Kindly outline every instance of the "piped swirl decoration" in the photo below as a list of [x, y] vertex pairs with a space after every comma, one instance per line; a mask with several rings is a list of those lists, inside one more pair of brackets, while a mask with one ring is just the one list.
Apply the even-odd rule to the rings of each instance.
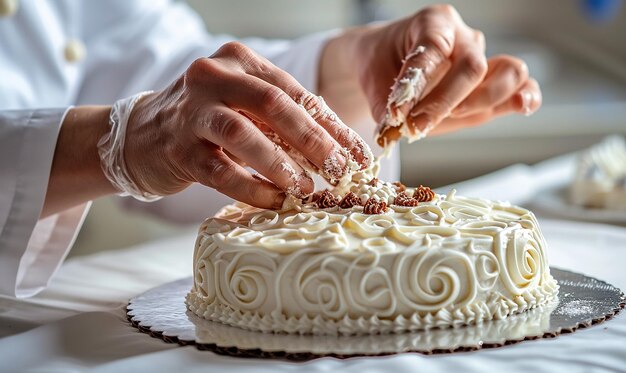
[[[423, 187], [418, 203], [393, 204], [401, 191], [403, 199], [414, 198], [418, 188], [399, 188], [391, 184], [377, 180], [356, 182], [340, 194], [324, 196], [323, 209], [315, 202], [306, 203], [292, 210], [279, 212], [258, 209], [238, 203], [225, 208], [201, 226], [194, 254], [194, 285], [187, 298], [188, 308], [200, 317], [249, 330], [306, 334], [346, 334], [395, 333], [439, 327], [455, 327], [504, 317], [534, 308], [553, 299], [559, 290], [549, 271], [545, 242], [534, 216], [530, 211], [506, 203], [456, 196], [453, 190], [447, 195], [438, 195]], [[368, 200], [371, 206], [386, 206], [373, 214], [368, 214]], [[350, 202], [343, 201], [348, 193]]]

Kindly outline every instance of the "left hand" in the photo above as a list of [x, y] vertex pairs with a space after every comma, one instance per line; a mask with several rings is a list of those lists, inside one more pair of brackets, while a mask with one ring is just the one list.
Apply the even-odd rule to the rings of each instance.
[[[353, 40], [350, 54], [359, 84], [368, 102], [375, 120], [380, 123], [386, 120], [388, 96], [395, 80], [405, 77], [409, 68], [420, 68], [423, 73], [421, 83], [415, 86], [416, 98], [397, 107], [407, 119], [408, 129], [438, 134], [484, 123], [498, 116], [513, 113], [531, 114], [540, 107], [542, 99], [540, 88], [536, 80], [529, 76], [527, 65], [521, 59], [507, 55], [500, 55], [489, 58], [485, 57], [485, 39], [482, 33], [466, 25], [456, 10], [450, 5], [439, 5], [425, 8], [414, 15], [391, 23], [370, 25], [347, 31], [345, 35]], [[401, 135], [396, 131], [389, 131], [387, 140], [394, 141]]]

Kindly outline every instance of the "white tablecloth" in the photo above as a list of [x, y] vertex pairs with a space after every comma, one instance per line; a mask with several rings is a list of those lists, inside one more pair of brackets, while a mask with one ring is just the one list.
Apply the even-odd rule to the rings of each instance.
[[[150, 243], [126, 249], [70, 259], [62, 267], [49, 288], [35, 298], [20, 300], [0, 297], [0, 371], [77, 371], [88, 370], [108, 372], [133, 371], [205, 371], [264, 372], [293, 371], [390, 372], [421, 372], [452, 371], [553, 372], [626, 371], [626, 310], [608, 322], [555, 339], [532, 341], [496, 349], [448, 355], [427, 356], [418, 354], [406, 354], [384, 357], [343, 359], [325, 358], [304, 363], [232, 358], [198, 350], [194, 346], [181, 347], [161, 341], [139, 332], [126, 321], [124, 308], [129, 298], [158, 285], [191, 275], [194, 232], [179, 237]], [[549, 245], [550, 265], [586, 273], [626, 290], [626, 228], [602, 225], [539, 219]], [[456, 186], [461, 194], [487, 197], [525, 203], [541, 190], [564, 182], [571, 172], [573, 157], [569, 156], [547, 161], [533, 167], [518, 165]]]
[[[181, 237], [147, 244], [127, 249], [74, 258], [65, 263], [49, 288], [37, 297], [26, 300], [0, 299], [0, 354], [0, 371], [78, 371], [91, 369], [103, 372], [196, 370], [249, 372], [310, 371], [374, 372], [459, 371], [475, 372], [492, 371], [546, 371], [587, 372], [593, 370], [626, 371], [626, 312], [605, 323], [568, 335], [549, 340], [530, 341], [497, 349], [449, 355], [426, 356], [417, 354], [406, 354], [388, 357], [341, 359], [325, 358], [305, 363], [232, 358], [198, 350], [192, 346], [182, 347], [166, 343], [139, 332], [126, 321], [124, 309], [127, 299], [154, 286], [190, 275], [194, 234], [189, 234]], [[626, 290], [626, 228], [545, 220], [540, 222], [550, 246], [549, 256], [552, 265], [581, 272], [603, 279]]]

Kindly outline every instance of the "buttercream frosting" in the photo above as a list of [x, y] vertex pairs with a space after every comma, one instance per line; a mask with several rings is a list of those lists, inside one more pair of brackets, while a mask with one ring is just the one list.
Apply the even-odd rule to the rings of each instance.
[[[365, 215], [362, 207], [320, 209], [314, 204], [299, 204], [286, 211], [263, 210], [239, 203], [227, 206], [201, 225], [194, 254], [194, 285], [186, 300], [190, 311], [203, 318], [246, 329], [267, 332], [346, 335], [412, 331], [438, 327], [454, 327], [502, 318], [544, 304], [556, 296], [559, 287], [549, 272], [545, 240], [531, 211], [507, 203], [457, 196], [453, 191], [412, 207], [393, 205], [397, 191], [392, 184], [381, 181], [367, 183], [364, 176], [373, 173], [370, 169], [352, 177], [354, 181], [332, 193], [350, 191], [364, 199], [375, 198], [388, 202], [389, 208], [383, 214]], [[407, 188], [406, 193], [411, 194], [415, 189]]]

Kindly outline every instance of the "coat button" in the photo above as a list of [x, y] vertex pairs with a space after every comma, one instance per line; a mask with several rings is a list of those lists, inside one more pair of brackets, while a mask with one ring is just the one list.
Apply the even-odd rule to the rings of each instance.
[[70, 63], [78, 62], [84, 58], [86, 54], [86, 50], [84, 45], [79, 39], [73, 39], [68, 41], [64, 49], [64, 56], [66, 61]]
[[0, 0], [0, 17], [9, 17], [15, 14], [18, 8], [19, 4], [18, 0]]

